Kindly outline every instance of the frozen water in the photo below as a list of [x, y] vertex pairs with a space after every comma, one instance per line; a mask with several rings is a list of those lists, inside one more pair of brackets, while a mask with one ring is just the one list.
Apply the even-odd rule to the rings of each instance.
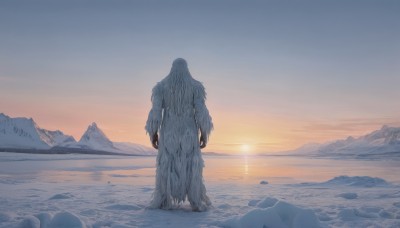
[[[40, 155], [0, 153], [0, 228], [17, 227], [90, 227], [94, 228], [109, 227], [290, 227], [400, 227], [400, 182], [397, 175], [400, 171], [399, 164], [391, 161], [353, 161], [331, 160], [290, 157], [246, 157], [204, 156], [206, 166], [204, 172], [207, 190], [214, 206], [207, 211], [200, 213], [192, 212], [187, 201], [174, 210], [147, 210], [154, 189], [155, 157], [130, 158], [114, 156], [82, 155]], [[268, 180], [268, 185], [260, 185], [260, 180]]]

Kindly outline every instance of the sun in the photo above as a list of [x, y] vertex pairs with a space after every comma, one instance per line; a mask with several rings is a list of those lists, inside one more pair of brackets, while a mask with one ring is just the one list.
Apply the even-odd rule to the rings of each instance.
[[250, 151], [250, 146], [247, 144], [242, 144], [241, 147], [241, 151], [246, 154]]

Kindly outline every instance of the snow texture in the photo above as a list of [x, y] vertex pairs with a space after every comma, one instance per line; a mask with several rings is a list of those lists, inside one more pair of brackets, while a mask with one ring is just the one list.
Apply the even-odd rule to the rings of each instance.
[[[205, 156], [208, 165], [205, 171], [208, 193], [213, 204], [205, 213], [192, 212], [188, 202], [183, 203], [175, 210], [147, 210], [152, 193], [155, 169], [153, 157], [131, 157], [90, 155], [47, 155], [0, 153], [0, 228], [27, 227], [89, 227], [93, 228], [124, 227], [280, 227], [400, 227], [400, 182], [396, 174], [400, 169], [397, 163], [390, 164], [396, 169], [388, 169], [389, 163], [385, 162], [373, 165], [376, 161], [366, 163], [362, 170], [369, 168], [383, 175], [385, 185], [365, 185], [376, 178], [362, 175], [357, 178], [341, 176], [343, 168], [331, 173], [334, 177], [307, 185], [300, 184], [300, 179], [293, 182], [277, 184], [275, 179], [270, 176], [265, 176], [270, 182], [267, 186], [259, 185], [260, 174], [246, 175], [250, 182], [245, 182], [232, 172], [224, 172], [230, 167], [240, 165], [234, 157]], [[281, 159], [287, 160], [289, 158], [257, 157], [257, 161], [263, 159], [260, 164], [267, 162], [275, 163]], [[301, 173], [305, 166], [314, 164], [316, 159], [302, 159], [308, 163], [301, 163], [295, 168]], [[356, 199], [339, 198], [351, 193], [358, 194]], [[331, 160], [335, 167], [343, 161]], [[354, 161], [354, 166], [358, 166], [364, 161]], [[253, 170], [258, 168], [249, 164], [249, 169]], [[115, 174], [126, 178], [113, 178]], [[348, 184], [357, 182], [357, 185]]]
[[303, 209], [289, 203], [283, 201], [279, 201], [270, 207], [263, 209], [255, 209], [249, 212], [244, 215], [228, 220], [225, 225], [231, 227], [235, 227], [239, 228], [244, 227], [257, 227], [261, 228], [265, 227], [284, 228], [292, 227], [295, 228], [301, 228], [305, 227], [312, 228], [317, 228], [321, 226], [318, 219], [313, 211], [309, 209]]
[[188, 198], [193, 210], [204, 211], [211, 203], [206, 193], [202, 175], [204, 163], [201, 154], [199, 142], [199, 130], [207, 140], [213, 127], [211, 118], [205, 104], [206, 94], [203, 85], [199, 82], [192, 78], [185, 60], [180, 58], [174, 61], [169, 75], [167, 76], [152, 89], [152, 108], [149, 113], [145, 128], [151, 139], [158, 130], [160, 134], [159, 141], [159, 148], [157, 158], [156, 186], [151, 207], [156, 208], [170, 209]]

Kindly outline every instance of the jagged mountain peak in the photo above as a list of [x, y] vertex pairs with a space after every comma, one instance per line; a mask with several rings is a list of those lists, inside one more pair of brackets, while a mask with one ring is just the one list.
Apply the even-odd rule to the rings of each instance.
[[4, 114], [5, 113], [0, 113], [0, 119], [3, 118], [8, 118], [10, 117]]
[[92, 122], [88, 127], [86, 131], [81, 138], [80, 142], [81, 141], [91, 140], [91, 136], [100, 137], [109, 141], [108, 137], [104, 134], [104, 133], [98, 126], [95, 122]]
[[391, 127], [387, 125], [383, 125], [381, 129], [372, 132], [360, 138], [365, 140], [370, 143], [390, 144], [394, 144], [399, 143], [400, 145], [400, 127]]
[[51, 131], [40, 128], [32, 118], [27, 118], [21, 117], [13, 118], [9, 117], [2, 113], [0, 115], [0, 147], [9, 148], [23, 148], [44, 149], [48, 149], [66, 141], [70, 142], [75, 141], [72, 136], [65, 135], [60, 131]]
[[361, 136], [357, 138], [351, 137], [333, 142], [325, 144], [319, 148], [319, 152], [323, 153], [352, 154], [380, 154], [385, 153], [400, 152], [400, 127], [395, 127], [384, 125], [379, 129], [371, 132], [365, 135]]
[[381, 130], [385, 130], [389, 128], [391, 128], [387, 125], [383, 125], [381, 128]]
[[61, 130], [48, 130], [40, 128], [32, 118], [18, 117], [13, 118], [8, 116], [3, 113], [0, 113], [0, 148], [19, 149], [40, 149], [63, 148], [67, 149], [72, 148], [120, 153], [150, 155], [154, 155], [156, 152], [152, 149], [138, 144], [130, 143], [114, 143], [108, 139], [108, 138], [95, 122], [91, 123], [78, 143], [71, 135], [65, 135]]
[[328, 142], [318, 145], [318, 143], [315, 147], [307, 148], [307, 144], [292, 151], [288, 151], [291, 153], [318, 153], [322, 155], [326, 155], [339, 154], [347, 156], [350, 155], [369, 155], [373, 154], [396, 153], [400, 153], [400, 127], [396, 127], [384, 125], [379, 129], [371, 132], [362, 136], [358, 137], [349, 136], [346, 138]]
[[79, 146], [82, 147], [94, 149], [99, 150], [106, 150], [111, 148], [115, 148], [112, 142], [104, 133], [98, 126], [94, 121], [93, 123], [89, 125], [86, 131], [82, 136], [78, 143]]
[[92, 122], [89, 126], [89, 128], [94, 128], [94, 129], [98, 128], [97, 124], [95, 123], [97, 122]]

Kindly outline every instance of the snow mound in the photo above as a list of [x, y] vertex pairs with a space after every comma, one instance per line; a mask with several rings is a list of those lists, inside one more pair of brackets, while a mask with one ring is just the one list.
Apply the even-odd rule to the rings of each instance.
[[261, 181], [260, 182], [261, 185], [265, 185], [268, 184], [268, 181], [263, 180]]
[[392, 213], [385, 210], [381, 210], [379, 213], [379, 215], [381, 218], [390, 219], [394, 219], [395, 217], [396, 216]]
[[40, 228], [40, 220], [37, 218], [33, 216], [28, 216], [22, 220], [17, 226], [19, 228]]
[[260, 208], [266, 208], [274, 206], [278, 201], [278, 199], [271, 197], [266, 197], [265, 199], [259, 202], [258, 202], [256, 206]]
[[348, 208], [344, 208], [346, 209], [342, 209], [338, 214], [338, 218], [339, 218], [344, 221], [353, 221], [361, 218], [365, 218], [369, 219], [374, 218], [378, 218], [379, 216], [378, 214], [373, 211], [362, 209]]
[[48, 213], [40, 213], [34, 216], [37, 217], [40, 221], [40, 226], [43, 227], [49, 227], [50, 221], [51, 223], [52, 215]]
[[383, 186], [387, 186], [390, 184], [381, 178], [365, 176], [338, 176], [326, 182], [324, 182], [324, 184], [337, 185], [342, 185], [358, 187], [372, 187]]
[[23, 219], [16, 227], [21, 228], [43, 228], [41, 227], [50, 228], [86, 228], [86, 226], [77, 215], [66, 211], [64, 212], [60, 212], [56, 214], [53, 217], [51, 214], [47, 213], [41, 213], [34, 216], [28, 216]]
[[315, 214], [312, 210], [308, 209], [303, 209], [283, 201], [279, 201], [272, 207], [261, 209], [255, 209], [247, 213], [240, 217], [236, 217], [226, 221], [224, 226], [233, 227], [257, 227], [292, 228], [300, 228], [307, 227], [309, 228], [320, 227], [320, 223]]
[[347, 199], [356, 199], [358, 197], [357, 193], [340, 193], [342, 194], [338, 194], [337, 197], [341, 197]]
[[70, 193], [60, 193], [62, 194], [57, 194], [53, 196], [50, 198], [49, 199], [49, 200], [64, 199], [68, 199], [73, 197], [74, 196]]
[[79, 217], [69, 212], [59, 212], [53, 217], [49, 225], [49, 228], [84, 228], [86, 227], [84, 223], [79, 219]]
[[261, 201], [259, 200], [251, 200], [248, 202], [248, 206], [255, 206]]

